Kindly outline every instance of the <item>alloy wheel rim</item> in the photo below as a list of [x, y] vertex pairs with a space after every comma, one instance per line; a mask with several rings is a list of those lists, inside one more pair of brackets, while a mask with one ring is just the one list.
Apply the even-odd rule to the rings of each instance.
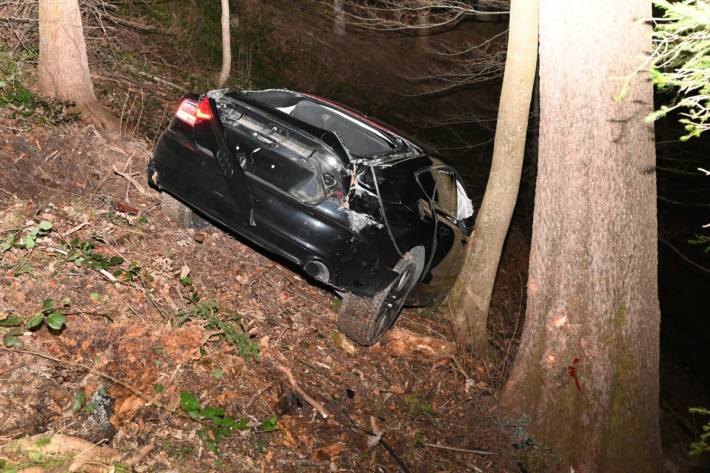
[[391, 287], [380, 308], [380, 313], [375, 326], [374, 336], [377, 338], [385, 331], [390, 328], [399, 312], [402, 307], [410, 286], [414, 268], [412, 265], [408, 265], [400, 274]]

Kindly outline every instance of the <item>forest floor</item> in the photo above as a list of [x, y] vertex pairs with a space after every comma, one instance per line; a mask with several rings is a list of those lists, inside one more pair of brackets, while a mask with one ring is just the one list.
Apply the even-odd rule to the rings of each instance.
[[[515, 450], [514, 429], [506, 426], [495, 406], [501, 369], [483, 364], [473, 365], [468, 373], [458, 358], [445, 317], [430, 309], [406, 309], [388, 338], [370, 349], [354, 345], [335, 330], [337, 297], [264, 253], [213, 227], [198, 232], [174, 227], [159, 211], [157, 193], [147, 188], [143, 175], [149, 154], [146, 144], [126, 139], [109, 140], [91, 126], [70, 123], [40, 126], [0, 139], [0, 159], [6, 164], [0, 178], [0, 331], [4, 342], [0, 347], [0, 454], [6, 471], [65, 471], [71, 463], [79, 471], [111, 471], [107, 465], [120, 464], [138, 471], [431, 471], [516, 471], [540, 450], [524, 439]], [[304, 397], [315, 399], [322, 413]]]
[[[0, 418], [0, 472], [54, 471], [332, 471], [491, 472], [536, 471], [547, 454], [526, 437], [522, 427], [509, 425], [496, 409], [496, 396], [515, 351], [514, 333], [520, 330], [527, 245], [519, 232], [508, 241], [513, 257], [507, 259], [496, 292], [492, 320], [498, 360], [478, 364], [458, 355], [446, 316], [440, 309], [405, 309], [391, 334], [370, 349], [356, 346], [335, 330], [338, 297], [280, 260], [216, 228], [197, 231], [177, 228], [160, 214], [157, 193], [146, 186], [145, 171], [154, 139], [169, 119], [185, 79], [200, 74], [200, 67], [175, 55], [168, 44], [156, 44], [130, 29], [112, 29], [111, 44], [89, 45], [94, 80], [100, 100], [121, 119], [121, 138], [112, 138], [77, 121], [70, 104], [46, 104], [35, 94], [35, 56], [27, 38], [0, 48], [0, 64], [6, 80], [0, 88], [0, 159], [4, 163], [0, 179]], [[100, 59], [109, 48], [117, 61]]]
[[[524, 426], [498, 412], [496, 399], [514, 356], [522, 324], [529, 236], [514, 225], [505, 247], [491, 308], [490, 331], [496, 355], [490, 363], [475, 362], [458, 354], [444, 309], [405, 309], [392, 332], [380, 343], [368, 349], [353, 344], [335, 330], [338, 296], [273, 256], [212, 226], [200, 231], [179, 229], [160, 214], [157, 193], [145, 185], [145, 170], [155, 138], [167, 121], [185, 83], [207, 72], [170, 49], [169, 39], [119, 28], [111, 48], [114, 59], [100, 60], [109, 48], [89, 44], [94, 80], [100, 100], [122, 120], [122, 138], [111, 138], [95, 128], [78, 123], [68, 104], [46, 104], [35, 96], [33, 54], [14, 43], [10, 57], [0, 45], [0, 67], [5, 79], [0, 91], [0, 290], [0, 472], [119, 471], [153, 472], [172, 471], [532, 472], [553, 471], [550, 452], [527, 437]], [[400, 87], [396, 72], [372, 74], [388, 65], [384, 42], [350, 72], [351, 56], [374, 40], [355, 35], [340, 38], [321, 33], [304, 12], [293, 11], [274, 28], [283, 43], [305, 37], [292, 48], [320, 48], [314, 56], [326, 57], [339, 79], [377, 80], [377, 88]], [[702, 471], [702, 465], [687, 463], [686, 448], [698, 429], [687, 421], [687, 404], [705, 399], [682, 391], [702, 392], [673, 363], [662, 366], [672, 385], [663, 408], [664, 442], [670, 472]], [[319, 90], [317, 84], [333, 82], [328, 74], [312, 77], [313, 63], [298, 59], [293, 86]], [[253, 65], [238, 55], [239, 77]], [[471, 165], [471, 182], [484, 171]]]

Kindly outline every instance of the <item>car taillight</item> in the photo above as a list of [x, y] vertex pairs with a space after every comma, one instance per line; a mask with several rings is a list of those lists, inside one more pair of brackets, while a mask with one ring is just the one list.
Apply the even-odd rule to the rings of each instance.
[[212, 114], [208, 100], [205, 97], [199, 104], [193, 100], [189, 99], [184, 99], [180, 104], [176, 113], [177, 118], [191, 126], [193, 126], [201, 121], [208, 121], [212, 119]]

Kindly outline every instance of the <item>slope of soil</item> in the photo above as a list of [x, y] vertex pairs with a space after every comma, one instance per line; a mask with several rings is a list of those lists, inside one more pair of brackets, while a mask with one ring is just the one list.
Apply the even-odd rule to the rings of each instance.
[[[0, 317], [4, 342], [0, 358], [0, 459], [15, 467], [65, 468], [77, 455], [22, 450], [14, 440], [41, 433], [59, 446], [59, 434], [81, 438], [113, 450], [113, 460], [139, 471], [395, 471], [515, 471], [517, 453], [495, 407], [495, 376], [482, 365], [470, 373], [463, 373], [443, 317], [430, 310], [406, 310], [387, 341], [369, 349], [354, 346], [335, 330], [337, 298], [267, 255], [213, 227], [200, 232], [176, 228], [159, 213], [156, 192], [147, 189], [142, 177], [149, 154], [143, 143], [108, 140], [93, 128], [73, 125], [35, 126], [31, 131], [2, 137], [0, 157], [8, 166], [0, 177], [0, 240], [5, 241], [15, 233], [16, 245], [2, 254], [0, 278]], [[66, 322], [58, 330], [50, 329], [48, 317], [40, 326], [28, 330], [27, 323], [42, 310], [46, 299], [51, 299], [49, 311], [62, 314]], [[225, 439], [215, 439], [216, 426], [226, 415], [241, 423]], [[38, 234], [32, 248], [18, 247], [43, 220], [51, 223], [51, 230]], [[189, 415], [189, 394], [199, 402], [202, 414]], [[224, 413], [212, 419], [204, 407], [224, 408]], [[304, 395], [322, 404], [324, 418]], [[112, 169], [136, 180], [140, 190]]]

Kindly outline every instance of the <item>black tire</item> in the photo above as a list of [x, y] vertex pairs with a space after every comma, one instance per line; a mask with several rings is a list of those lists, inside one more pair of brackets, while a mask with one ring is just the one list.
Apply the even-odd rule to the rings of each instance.
[[208, 222], [195, 213], [192, 209], [173, 197], [173, 196], [164, 191], [160, 193], [160, 206], [162, 214], [182, 228], [203, 228], [209, 225]]
[[351, 293], [344, 294], [338, 315], [337, 326], [341, 332], [359, 344], [365, 346], [373, 345], [393, 326], [409, 293], [415, 286], [423, 270], [425, 257], [423, 246], [418, 246], [407, 252], [393, 269], [399, 276], [386, 288], [370, 299], [360, 297]]

